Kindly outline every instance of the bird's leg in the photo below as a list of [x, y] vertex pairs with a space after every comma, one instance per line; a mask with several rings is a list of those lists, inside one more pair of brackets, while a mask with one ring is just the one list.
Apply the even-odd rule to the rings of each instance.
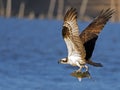
[[81, 72], [83, 66], [78, 63], [80, 62], [77, 62], [77, 66], [79, 67], [78, 71], [77, 69], [76, 72]]
[[82, 68], [81, 66], [78, 70], [75, 71], [77, 72], [81, 72]]
[[82, 70], [82, 66], [80, 64], [80, 68], [76, 71], [81, 72]]
[[86, 65], [82, 66], [84, 65], [80, 65], [78, 70], [75, 71], [77, 72], [81, 72], [83, 67], [84, 69], [85, 67], [86, 71], [87, 73], [89, 71], [89, 67]]
[[89, 69], [87, 65], [84, 66], [86, 69], [87, 72]]

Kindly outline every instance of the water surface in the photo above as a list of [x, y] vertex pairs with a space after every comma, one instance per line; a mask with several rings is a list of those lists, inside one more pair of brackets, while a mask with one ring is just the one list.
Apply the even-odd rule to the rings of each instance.
[[[73, 78], [70, 74], [77, 68], [75, 68], [68, 65], [57, 64], [58, 60], [62, 58], [67, 56], [67, 51], [66, 46], [62, 38], [61, 33], [62, 26], [62, 21], [52, 20], [37, 20], [17, 19], [13, 18], [9, 19], [0, 18], [0, 90], [78, 90], [113, 90], [120, 90], [120, 77], [119, 79], [120, 73], [120, 59], [119, 61], [120, 55], [120, 24], [118, 23], [108, 23], [104, 29], [101, 33], [98, 40], [97, 41], [95, 49], [92, 58], [94, 61], [102, 63], [104, 67], [100, 68], [97, 68], [89, 65], [90, 69], [90, 73], [92, 77], [91, 79], [86, 78], [81, 81], [83, 82], [79, 82], [74, 76]], [[88, 22], [80, 22], [79, 20], [79, 26], [82, 31], [86, 26], [90, 23]]]

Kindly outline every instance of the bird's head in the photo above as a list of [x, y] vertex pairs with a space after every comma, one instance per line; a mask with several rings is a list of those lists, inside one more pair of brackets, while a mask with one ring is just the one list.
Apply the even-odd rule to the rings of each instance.
[[61, 59], [57, 62], [63, 64], [67, 64], [68, 60], [67, 56], [66, 58]]

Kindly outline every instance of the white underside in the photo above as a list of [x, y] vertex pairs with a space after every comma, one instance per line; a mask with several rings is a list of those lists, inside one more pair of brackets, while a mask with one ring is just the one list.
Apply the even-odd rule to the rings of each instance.
[[84, 62], [79, 54], [73, 54], [75, 55], [68, 56], [68, 63], [73, 66], [77, 66], [80, 67], [80, 64], [85, 64], [85, 62]]

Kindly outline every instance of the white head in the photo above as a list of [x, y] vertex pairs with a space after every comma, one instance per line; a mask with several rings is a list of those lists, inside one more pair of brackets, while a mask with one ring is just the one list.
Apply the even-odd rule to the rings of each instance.
[[58, 61], [58, 63], [65, 64], [69, 63], [68, 62], [68, 58], [66, 58], [68, 57], [64, 58]]

